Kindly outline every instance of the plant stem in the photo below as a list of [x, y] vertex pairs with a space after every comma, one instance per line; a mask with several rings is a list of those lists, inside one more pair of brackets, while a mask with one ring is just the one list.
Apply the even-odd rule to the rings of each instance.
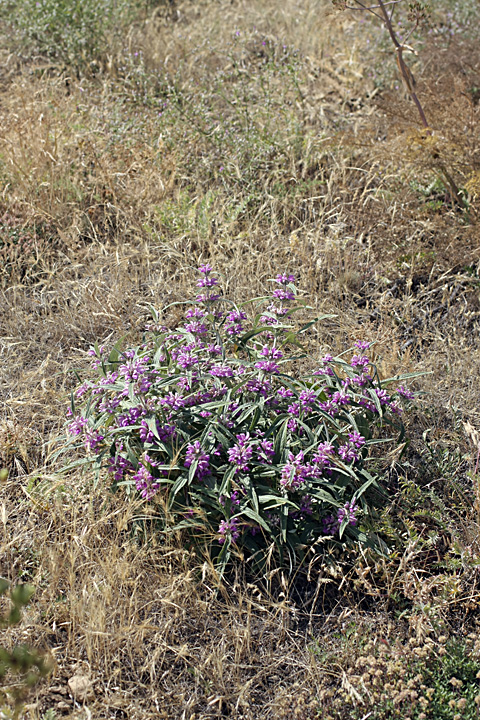
[[408, 93], [415, 104], [419, 114], [423, 126], [426, 130], [428, 135], [431, 135], [432, 133], [422, 106], [415, 92], [415, 82], [411, 72], [405, 63], [403, 56], [404, 46], [398, 40], [392, 25], [391, 18], [387, 11], [383, 0], [377, 0], [383, 16], [383, 20], [386, 26], [396, 50], [397, 56], [397, 64]]

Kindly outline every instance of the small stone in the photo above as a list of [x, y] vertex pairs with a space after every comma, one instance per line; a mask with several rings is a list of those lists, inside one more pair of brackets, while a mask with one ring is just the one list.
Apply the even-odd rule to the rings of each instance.
[[62, 695], [67, 695], [68, 691], [64, 686], [60, 685], [54, 685], [56, 686], [51, 686], [49, 689], [51, 693], [56, 693]]
[[68, 702], [61, 701], [57, 703], [56, 708], [59, 710], [70, 710], [71, 708], [71, 707]]
[[68, 681], [68, 685], [72, 695], [76, 700], [80, 701], [84, 701], [93, 694], [93, 689], [91, 680], [87, 676], [81, 675], [73, 675]]

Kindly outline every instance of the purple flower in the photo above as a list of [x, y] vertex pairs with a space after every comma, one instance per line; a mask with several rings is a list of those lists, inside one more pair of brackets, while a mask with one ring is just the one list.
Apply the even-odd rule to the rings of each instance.
[[295, 417], [299, 417], [300, 411], [300, 404], [297, 402], [295, 402], [288, 406], [287, 411], [289, 414]]
[[164, 398], [160, 398], [159, 402], [163, 407], [167, 407], [173, 410], [177, 410], [185, 406], [186, 402], [185, 398], [181, 395], [177, 393], [168, 393]]
[[[233, 508], [240, 505], [241, 504], [240, 493], [237, 489], [231, 493], [230, 498], [230, 507]], [[226, 503], [226, 497], [222, 495], [219, 498], [219, 500], [220, 504], [224, 507]]]
[[260, 350], [260, 355], [268, 359], [274, 360], [278, 360], [283, 357], [283, 353], [279, 349], [266, 345]]
[[330, 376], [330, 377], [334, 375], [334, 373], [333, 369], [327, 366], [324, 367], [316, 369], [313, 374], [317, 376], [325, 375], [326, 376]]
[[351, 363], [350, 363], [353, 368], [361, 368], [363, 369], [367, 367], [370, 363], [369, 357], [365, 356], [357, 355], [353, 355], [351, 359]]
[[338, 521], [336, 517], [332, 515], [327, 515], [329, 516], [324, 517], [322, 522], [323, 528], [323, 533], [326, 535], [334, 535], [338, 532], [339, 526]]
[[353, 432], [348, 434], [348, 439], [351, 444], [356, 448], [360, 448], [364, 445], [366, 441], [364, 437], [359, 433], [356, 431]]
[[180, 367], [184, 369], [188, 369], [192, 367], [198, 363], [198, 358], [189, 352], [181, 351], [176, 359], [177, 363]]
[[312, 515], [313, 510], [312, 509], [312, 500], [310, 496], [308, 495], [304, 495], [301, 500], [300, 507], [300, 512], [305, 515]]
[[188, 444], [184, 464], [185, 468], [190, 468], [193, 463], [197, 461], [197, 467], [195, 473], [195, 477], [199, 480], [201, 480], [208, 475], [210, 470], [209, 463], [209, 457], [207, 453], [205, 453], [199, 441], [197, 440], [192, 444]]
[[359, 459], [359, 455], [355, 447], [349, 444], [351, 443], [346, 443], [338, 448], [338, 455], [343, 459], [345, 463], [348, 463], [356, 461]]
[[228, 450], [227, 453], [229, 462], [235, 464], [237, 473], [241, 471], [246, 472], [250, 471], [248, 463], [252, 457], [253, 453], [253, 448], [245, 443], [250, 439], [249, 433], [245, 434], [237, 435], [238, 443]]
[[161, 486], [159, 482], [158, 482], [144, 465], [140, 465], [133, 477], [137, 489], [145, 500], [151, 500]]
[[312, 390], [306, 390], [301, 392], [299, 396], [299, 400], [301, 405], [304, 410], [310, 409], [312, 405], [316, 402], [317, 398], [316, 393]]
[[403, 411], [403, 409], [397, 401], [395, 401], [388, 403], [387, 406], [393, 414], [401, 414]]
[[293, 453], [289, 452], [288, 457], [288, 462], [284, 465], [280, 482], [283, 486], [289, 489], [293, 489], [297, 488], [304, 483], [307, 478], [311, 473], [311, 469], [309, 465], [305, 465], [304, 460], [304, 454], [301, 450], [296, 456]]
[[331, 400], [329, 400], [322, 403], [319, 403], [318, 406], [319, 408], [332, 417], [334, 417], [339, 412], [339, 408], [337, 404]]
[[358, 512], [358, 508], [354, 499], [350, 502], [346, 502], [344, 506], [338, 509], [337, 516], [339, 527], [345, 518], [349, 519], [348, 520], [348, 524], [354, 527], [357, 523], [356, 513]]
[[289, 516], [295, 520], [302, 519], [313, 514], [311, 497], [308, 495], [304, 495], [301, 499], [299, 510], [289, 510]]
[[295, 276], [291, 274], [283, 273], [281, 274], [277, 274], [275, 280], [277, 283], [286, 285], [286, 284], [295, 282]]
[[148, 371], [148, 368], [146, 366], [150, 359], [146, 357], [142, 357], [137, 359], [138, 360], [131, 359], [126, 362], [119, 367], [119, 373], [122, 374], [127, 382], [137, 381], [140, 377]]
[[213, 268], [210, 264], [206, 263], [204, 264], [203, 264], [198, 268], [199, 272], [200, 272], [206, 275], [210, 274], [213, 270]]
[[154, 433], [149, 428], [146, 420], [141, 420], [141, 426], [139, 432], [139, 436], [141, 441], [145, 443], [154, 443]]
[[194, 385], [198, 379], [196, 372], [191, 372], [190, 377], [182, 377], [178, 379], [177, 384], [177, 388], [184, 393], [188, 393], [192, 391]]
[[137, 424], [140, 417], [146, 413], [145, 408], [137, 407], [133, 407], [123, 413], [117, 417], [117, 427], [129, 427], [133, 426]]
[[147, 393], [153, 384], [152, 380], [145, 377], [141, 377], [135, 384], [134, 389], [134, 394], [138, 395]]
[[330, 468], [332, 465], [332, 459], [335, 453], [335, 449], [333, 445], [329, 442], [325, 442], [318, 445], [315, 453], [312, 458], [313, 463], [321, 469], [326, 468]]
[[207, 372], [214, 377], [233, 377], [233, 369], [227, 365], [215, 365]]
[[258, 447], [257, 452], [257, 457], [260, 462], [264, 462], [270, 464], [274, 455], [274, 445], [272, 441], [266, 440], [261, 440]]
[[248, 391], [254, 393], [258, 393], [264, 397], [266, 397], [271, 390], [271, 384], [269, 380], [265, 378], [257, 378], [247, 381], [245, 386]]
[[381, 405], [385, 405], [390, 402], [391, 399], [387, 391], [383, 389], [377, 388], [376, 387], [374, 391], [380, 401]]
[[377, 411], [376, 405], [370, 400], [367, 398], [362, 397], [358, 399], [358, 404], [362, 406], [367, 410], [373, 413], [376, 413]]
[[82, 397], [89, 389], [89, 385], [88, 382], [84, 382], [83, 384], [79, 386], [75, 392], [75, 397], [78, 399]]
[[205, 277], [199, 279], [196, 284], [197, 286], [202, 288], [205, 287], [209, 288], [218, 285], [218, 280], [217, 278], [205, 276]]
[[266, 360], [260, 361], [255, 363], [255, 368], [260, 370], [268, 374], [279, 374], [280, 369], [276, 362], [272, 360]]
[[119, 375], [119, 371], [114, 371], [112, 372], [107, 374], [107, 376], [103, 378], [99, 381], [99, 385], [103, 387], [110, 385], [114, 385], [118, 379]]
[[370, 375], [363, 372], [361, 373], [362, 374], [356, 375], [352, 378], [351, 379], [352, 382], [359, 387], [364, 387], [373, 379]]
[[237, 489], [231, 494], [230, 499], [231, 503], [231, 507], [239, 506], [241, 503], [240, 493]]
[[401, 396], [407, 399], [414, 399], [414, 393], [407, 388], [402, 385], [395, 390]]
[[314, 373], [314, 375], [322, 375], [333, 376], [334, 372], [332, 368], [327, 365], [333, 360], [333, 356], [330, 354], [326, 354], [320, 361], [323, 367], [317, 369]]
[[339, 406], [348, 405], [350, 401], [350, 399], [348, 395], [342, 390], [343, 391], [337, 391], [332, 395], [331, 400], [334, 403]]
[[281, 306], [277, 306], [274, 304], [270, 304], [267, 309], [268, 315], [262, 315], [260, 318], [260, 322], [265, 325], [275, 325], [279, 323], [279, 318], [283, 317], [288, 315], [290, 311], [288, 307]]
[[201, 303], [205, 303], [218, 300], [220, 296], [220, 294], [199, 293], [195, 298], [196, 302]]
[[295, 418], [290, 418], [287, 423], [287, 427], [290, 432], [295, 433], [297, 430], [298, 426], [297, 422]]
[[273, 291], [272, 295], [276, 298], [283, 301], [286, 300], [288, 301], [294, 299], [295, 295], [291, 289], [285, 287], [283, 288], [278, 288]]
[[294, 392], [290, 389], [282, 386], [278, 389], [277, 394], [278, 395], [282, 398], [289, 398], [294, 397]]
[[204, 317], [205, 317], [206, 313], [204, 310], [198, 307], [193, 307], [188, 309], [185, 315], [185, 317], [189, 319], [193, 318], [198, 320]]
[[85, 433], [84, 445], [87, 450], [92, 452], [96, 454], [100, 451], [100, 447], [103, 440], [104, 440], [104, 436], [99, 434], [97, 430], [91, 430], [87, 429]]
[[323, 519], [323, 532], [327, 535], [334, 535], [338, 532], [343, 521], [346, 517], [348, 520], [348, 524], [354, 527], [357, 523], [356, 513], [358, 512], [358, 508], [354, 499], [350, 502], [346, 502], [344, 506], [338, 509], [336, 518], [334, 515], [329, 515]]
[[108, 472], [113, 473], [115, 482], [119, 482], [124, 479], [125, 475], [130, 474], [134, 472], [134, 467], [131, 462], [127, 459], [120, 455], [116, 455], [115, 457], [110, 457], [108, 460]]
[[84, 428], [87, 426], [88, 422], [85, 417], [79, 416], [74, 419], [67, 427], [69, 434], [76, 436], [82, 433]]
[[228, 520], [221, 520], [218, 530], [219, 538], [218, 540], [220, 544], [224, 544], [227, 538], [230, 537], [231, 541], [235, 542], [240, 535], [240, 531], [238, 527], [238, 520], [235, 518], [231, 518]]
[[202, 323], [198, 320], [192, 320], [191, 322], [187, 323], [184, 327], [186, 331], [193, 334], [202, 335], [207, 333], [207, 327]]
[[[155, 421], [158, 438], [163, 442], [170, 440], [176, 436], [176, 430], [174, 425], [165, 424], [163, 427], [158, 420]], [[151, 444], [155, 442], [155, 434], [149, 428], [146, 420], [142, 420], [139, 432], [140, 439], [142, 442]]]
[[245, 312], [238, 310], [234, 310], [227, 314], [226, 318], [225, 331], [229, 335], [234, 336], [238, 335], [243, 332], [243, 326], [241, 321], [245, 320], [247, 316]]
[[354, 344], [356, 348], [363, 352], [367, 350], [370, 347], [371, 343], [361, 340], [357, 340]]

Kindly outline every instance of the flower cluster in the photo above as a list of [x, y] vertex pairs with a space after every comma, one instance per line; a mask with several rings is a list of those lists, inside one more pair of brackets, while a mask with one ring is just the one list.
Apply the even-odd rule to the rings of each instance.
[[311, 358], [309, 372], [299, 376], [294, 346], [290, 344], [298, 292], [292, 274], [277, 274], [272, 292], [250, 319], [245, 306], [233, 306], [222, 296], [219, 281], [210, 264], [201, 265], [196, 300], [186, 304], [183, 323], [173, 330], [166, 329], [156, 312], [143, 344], [133, 349], [107, 351], [103, 346], [90, 351], [97, 377], [84, 381], [74, 395], [67, 428], [72, 440], [111, 480], [111, 484], [139, 494], [145, 501], [166, 503], [169, 518], [188, 536], [214, 538], [208, 545], [218, 562], [225, 563], [235, 544], [257, 559], [273, 542], [282, 556], [286, 547], [299, 556], [324, 533], [339, 540], [367, 541], [357, 519], [367, 515], [379, 492], [368, 494], [380, 480], [371, 474], [369, 449], [389, 426], [399, 425], [398, 415], [414, 395], [403, 385], [382, 385], [369, 355], [370, 344], [363, 340], [356, 342], [349, 361], [325, 353], [320, 359]]

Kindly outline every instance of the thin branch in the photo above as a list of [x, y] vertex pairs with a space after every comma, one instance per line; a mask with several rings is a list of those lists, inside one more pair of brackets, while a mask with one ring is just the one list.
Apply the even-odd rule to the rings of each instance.
[[382, 0], [379, 0], [379, 5], [382, 11], [383, 19], [392, 40], [392, 41], [397, 49], [401, 47], [401, 45], [398, 40], [396, 35], [384, 4]]
[[[389, 19], [390, 23], [392, 23], [393, 19], [393, 17], [395, 9], [395, 4], [393, 4], [390, 14]], [[386, 2], [385, 7], [387, 4]]]
[[[381, 20], [383, 20], [382, 16], [375, 12], [369, 7], [365, 5], [359, 0], [354, 0], [354, 2], [358, 5], [365, 11], [369, 12], [380, 19]], [[347, 8], [351, 10], [355, 10], [358, 8]]]
[[[372, 6], [366, 6], [362, 4], [359, 0], [351, 0], [361, 6], [364, 10], [372, 11], [374, 9], [378, 9], [382, 6], [378, 5]], [[404, 1], [405, 0], [390, 0], [386, 2], [385, 1], [384, 6], [386, 6], [395, 5], [400, 3]], [[351, 10], [355, 10], [358, 8], [347, 6], [347, 9]]]
[[419, 24], [419, 20], [417, 19], [414, 26], [413, 26], [407, 34], [408, 35], [404, 38], [403, 42], [404, 46], [405, 44], [413, 33], [417, 28]]

